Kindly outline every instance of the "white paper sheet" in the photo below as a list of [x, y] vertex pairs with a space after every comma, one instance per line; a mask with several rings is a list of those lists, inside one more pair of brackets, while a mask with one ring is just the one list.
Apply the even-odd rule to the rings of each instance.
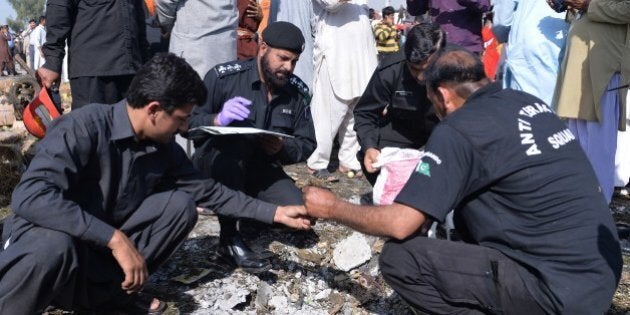
[[247, 134], [266, 134], [273, 135], [281, 137], [290, 138], [294, 138], [294, 136], [272, 131], [250, 127], [231, 127], [209, 126], [202, 126], [188, 130], [191, 131], [199, 130], [204, 131], [213, 135], [224, 135]]

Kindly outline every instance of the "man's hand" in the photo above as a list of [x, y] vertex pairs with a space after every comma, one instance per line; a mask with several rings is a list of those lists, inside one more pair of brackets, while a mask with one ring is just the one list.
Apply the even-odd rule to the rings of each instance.
[[574, 9], [578, 11], [587, 11], [590, 3], [590, 0], [565, 0], [565, 2], [569, 9]]
[[57, 72], [48, 69], [43, 67], [41, 67], [37, 70], [36, 74], [40, 81], [42, 85], [48, 89], [50, 89], [50, 88], [54, 82], [59, 82], [60, 80], [60, 74]]
[[262, 8], [258, 3], [256, 0], [249, 0], [248, 6], [246, 10], [246, 16], [255, 19], [256, 21], [260, 21], [263, 19], [263, 15]]
[[124, 233], [119, 230], [115, 230], [114, 234], [110, 240], [107, 246], [112, 250], [112, 254], [125, 274], [125, 278], [121, 285], [122, 289], [129, 293], [137, 292], [141, 290], [145, 282], [148, 278], [148, 269], [143, 257]]
[[257, 137], [259, 145], [267, 155], [273, 155], [279, 152], [283, 147], [284, 144], [283, 139], [284, 138], [271, 135], [261, 135]]
[[377, 162], [380, 155], [380, 151], [374, 148], [370, 148], [366, 150], [363, 163], [368, 173], [373, 173], [377, 171], [378, 169], [372, 166], [373, 163]]
[[241, 121], [246, 119], [249, 115], [250, 111], [247, 107], [253, 103], [251, 101], [245, 98], [238, 96], [233, 98], [226, 101], [223, 105], [221, 112], [216, 116], [215, 121], [215, 126], [225, 126], [229, 125], [232, 121]]
[[338, 199], [331, 191], [326, 189], [311, 186], [307, 186], [303, 188], [305, 205], [308, 216], [316, 218], [321, 218], [326, 219], [331, 217], [331, 211], [335, 206]]
[[301, 230], [305, 230], [310, 229], [311, 225], [311, 218], [307, 217], [307, 212], [304, 206], [279, 206], [276, 211], [274, 217], [274, 222], [283, 224], [290, 227]]

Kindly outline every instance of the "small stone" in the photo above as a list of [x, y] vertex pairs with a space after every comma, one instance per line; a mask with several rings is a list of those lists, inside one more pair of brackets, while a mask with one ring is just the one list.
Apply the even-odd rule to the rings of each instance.
[[273, 292], [273, 288], [270, 285], [263, 281], [261, 281], [258, 285], [256, 297], [255, 302], [256, 309], [259, 310], [266, 308]]
[[317, 294], [314, 298], [316, 300], [322, 300], [328, 298], [331, 292], [331, 289], [325, 289]]
[[318, 264], [325, 258], [324, 255], [320, 254], [309, 249], [298, 249], [296, 255], [302, 260], [315, 263], [316, 264]]
[[210, 307], [211, 303], [211, 302], [204, 300], [202, 301], [200, 301], [200, 307], [206, 309]]
[[348, 271], [364, 263], [370, 259], [372, 254], [371, 249], [362, 233], [354, 232], [353, 234], [339, 243], [336, 247], [333, 254], [333, 261], [338, 268], [344, 271]]
[[275, 308], [277, 310], [282, 310], [287, 309], [288, 305], [288, 301], [286, 297], [284, 296], [273, 296], [269, 301], [269, 306], [271, 306]]
[[334, 292], [329, 295], [329, 302], [330, 306], [328, 310], [329, 315], [330, 314], [335, 314], [340, 311], [345, 303], [345, 297], [338, 293]]
[[227, 311], [231, 310], [239, 304], [247, 301], [247, 296], [251, 293], [244, 289], [233, 286], [228, 286], [226, 289], [224, 286], [224, 290], [227, 294], [218, 299], [215, 306], [222, 310]]

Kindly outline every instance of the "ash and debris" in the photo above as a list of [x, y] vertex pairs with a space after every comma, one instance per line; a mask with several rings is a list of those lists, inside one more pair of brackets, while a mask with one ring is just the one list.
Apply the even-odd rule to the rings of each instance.
[[[241, 228], [245, 240], [256, 251], [270, 250], [274, 255], [272, 259], [273, 268], [270, 272], [260, 275], [253, 275], [237, 270], [230, 270], [214, 254], [218, 245], [219, 225], [215, 216], [200, 216], [199, 222], [187, 241], [171, 260], [153, 276], [148, 289], [164, 300], [168, 301], [169, 306], [167, 314], [353, 314], [412, 314], [403, 300], [388, 286], [380, 275], [378, 264], [378, 256], [386, 239], [362, 234], [331, 221], [318, 221], [311, 232], [300, 232], [277, 226], [268, 226], [254, 222], [243, 222]], [[310, 184], [328, 187], [344, 200], [357, 201], [361, 195], [371, 190], [370, 186], [363, 178], [349, 178], [341, 174], [339, 183], [322, 183], [309, 176], [304, 163], [286, 167], [288, 174], [294, 178], [299, 187]], [[608, 314], [630, 314], [630, 252], [624, 252], [625, 265], [620, 284]], [[630, 198], [620, 193], [611, 205], [611, 211], [619, 225], [630, 225]]]
[[[219, 228], [218, 221], [215, 216], [200, 216], [199, 221], [189, 238], [171, 260], [154, 274], [147, 289], [169, 303], [167, 314], [411, 314], [406, 305], [384, 281], [379, 272], [377, 257], [386, 239], [362, 234], [330, 221], [318, 221], [311, 231], [296, 231], [275, 225], [270, 226], [250, 221], [241, 221], [241, 231], [246, 242], [256, 251], [269, 251], [274, 254], [272, 258], [273, 269], [265, 274], [252, 275], [239, 270], [231, 270], [215, 254], [218, 243]], [[336, 183], [322, 183], [309, 176], [303, 163], [287, 167], [288, 174], [294, 178], [298, 186], [313, 184], [328, 187], [345, 200], [358, 200], [360, 195], [370, 191], [370, 185], [362, 178], [349, 178], [340, 173], [340, 181]]]

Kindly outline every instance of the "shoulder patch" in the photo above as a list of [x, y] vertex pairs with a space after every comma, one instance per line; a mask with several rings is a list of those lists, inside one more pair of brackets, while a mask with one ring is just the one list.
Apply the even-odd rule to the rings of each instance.
[[289, 82], [291, 86], [295, 87], [303, 97], [307, 100], [307, 104], [310, 103], [311, 95], [309, 88], [300, 78], [294, 75], [291, 75], [290, 79], [289, 77]]
[[218, 77], [223, 77], [227, 75], [240, 72], [248, 69], [252, 66], [236, 61], [235, 62], [231, 62], [218, 65], [214, 67], [215, 72]]

